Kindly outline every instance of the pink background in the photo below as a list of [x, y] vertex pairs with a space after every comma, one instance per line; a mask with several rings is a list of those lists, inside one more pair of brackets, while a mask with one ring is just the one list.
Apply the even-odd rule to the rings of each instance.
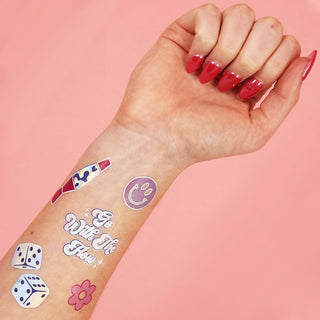
[[[98, 304], [92, 319], [137, 320], [145, 319], [188, 320], [200, 319], [235, 320], [274, 320], [312, 320], [320, 318], [320, 196], [319, 103], [319, 62], [317, 62], [304, 85], [300, 101], [285, 123], [263, 150], [253, 154], [203, 163], [191, 167], [178, 178], [140, 232], [115, 272]], [[47, 202], [90, 142], [111, 120], [119, 105], [132, 69], [168, 24], [183, 13], [203, 3], [195, 0], [127, 1], [117, 0], [101, 1], [68, 0], [48, 1], [2, 0], [0, 4], [0, 65], [1, 147], [0, 256], [2, 256]], [[294, 34], [302, 45], [302, 55], [308, 55], [313, 49], [320, 48], [320, 0], [278, 1], [247, 0], [259, 17], [273, 15], [283, 21], [285, 32]], [[222, 9], [237, 2], [218, 0], [216, 4]]]

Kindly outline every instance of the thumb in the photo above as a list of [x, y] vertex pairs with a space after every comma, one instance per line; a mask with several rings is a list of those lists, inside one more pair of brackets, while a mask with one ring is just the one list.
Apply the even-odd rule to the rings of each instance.
[[257, 132], [257, 134], [261, 134], [268, 139], [272, 136], [298, 101], [304, 72], [310, 62], [309, 58], [301, 57], [293, 61], [277, 82], [274, 87], [259, 107], [250, 111], [253, 125], [262, 132]]

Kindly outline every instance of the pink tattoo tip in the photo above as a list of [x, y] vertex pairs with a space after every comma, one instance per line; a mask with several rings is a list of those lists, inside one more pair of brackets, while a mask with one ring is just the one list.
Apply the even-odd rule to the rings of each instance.
[[62, 188], [60, 188], [60, 189], [56, 191], [56, 192], [52, 198], [51, 202], [52, 206], [60, 197], [63, 193]]
[[302, 81], [306, 79], [314, 64], [317, 54], [317, 50], [313, 50], [315, 51], [312, 51], [310, 55], [308, 56], [309, 62], [306, 67], [302, 76]]
[[100, 168], [101, 171], [105, 170], [106, 168], [110, 166], [111, 163], [109, 159], [105, 159], [107, 160], [104, 160], [100, 162], [98, 162], [98, 164]]

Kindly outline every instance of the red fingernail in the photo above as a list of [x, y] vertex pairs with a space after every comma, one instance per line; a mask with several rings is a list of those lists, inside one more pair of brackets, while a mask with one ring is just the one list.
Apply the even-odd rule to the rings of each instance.
[[316, 58], [317, 54], [317, 50], [315, 50], [307, 57], [309, 58], [309, 62], [305, 69], [303, 74], [302, 77], [302, 81], [305, 80], [312, 68]]
[[225, 91], [229, 90], [233, 88], [239, 84], [241, 80], [241, 78], [238, 74], [234, 72], [229, 71], [225, 73], [220, 80], [217, 86], [220, 91]]
[[202, 84], [206, 83], [214, 79], [220, 72], [222, 68], [219, 64], [213, 61], [208, 61], [204, 66], [200, 75], [199, 79]]
[[263, 85], [262, 81], [259, 80], [255, 78], [250, 78], [245, 82], [243, 87], [242, 88], [239, 93], [239, 98], [244, 100], [247, 99], [251, 98], [254, 96], [262, 89]]
[[187, 67], [187, 72], [190, 73], [194, 72], [195, 71], [201, 66], [203, 62], [205, 57], [199, 54], [198, 54], [191, 56], [188, 62]]

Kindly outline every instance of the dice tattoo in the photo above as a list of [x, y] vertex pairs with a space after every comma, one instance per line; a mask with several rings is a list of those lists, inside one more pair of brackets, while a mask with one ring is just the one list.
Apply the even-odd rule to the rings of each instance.
[[17, 246], [12, 261], [12, 266], [16, 268], [22, 269], [26, 269], [37, 270], [40, 268], [42, 259], [42, 249], [40, 245], [38, 245], [31, 243], [22, 243]]
[[26, 308], [35, 308], [39, 306], [46, 298], [49, 294], [49, 290], [45, 283], [39, 276], [32, 274], [23, 274], [17, 281], [13, 286], [11, 290], [12, 294], [20, 306]]

